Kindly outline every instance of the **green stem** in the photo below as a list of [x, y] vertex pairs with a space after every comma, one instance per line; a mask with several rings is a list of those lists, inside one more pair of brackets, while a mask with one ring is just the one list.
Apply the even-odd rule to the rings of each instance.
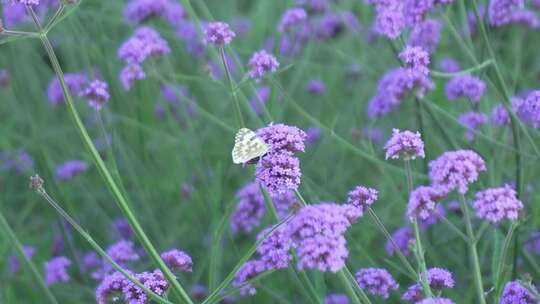
[[[419, 98], [415, 97], [415, 110], [419, 131], [424, 139], [424, 141], [426, 141], [426, 137], [424, 125], [423, 116], [422, 111], [423, 113], [423, 108], [421, 103], [419, 100]], [[428, 157], [424, 157], [423, 160], [423, 172], [427, 172], [428, 168]]]
[[474, 280], [476, 288], [478, 300], [480, 304], [486, 304], [485, 296], [483, 286], [480, 264], [476, 247], [477, 239], [475, 238], [469, 211], [467, 205], [464, 195], [460, 194], [459, 196], [460, 200], [460, 204], [466, 226], [466, 229], [469, 240], [469, 245], [473, 262]]
[[22, 259], [28, 267], [39, 286], [43, 291], [46, 297], [49, 302], [54, 304], [58, 304], [57, 300], [43, 280], [42, 276], [37, 269], [32, 261], [24, 254], [21, 243], [18, 240], [14, 232], [11, 228], [9, 224], [1, 212], [0, 213], [0, 230], [5, 233], [6, 233], [8, 238], [12, 245], [16, 250], [20, 259]]
[[242, 114], [237, 94], [235, 88], [230, 70], [225, 54], [224, 48], [220, 46], [219, 51], [220, 55], [224, 68], [226, 76], [234, 103], [235, 111], [237, 119], [237, 121], [242, 128], [246, 126], [245, 125]]
[[65, 220], [69, 222], [72, 227], [84, 238], [97, 253], [128, 279], [140, 288], [144, 290], [146, 294], [152, 298], [160, 303], [169, 304], [173, 304], [155, 293], [146, 287], [114, 261], [93, 239], [70, 215], [66, 213], [52, 197], [50, 197], [44, 188], [41, 187], [37, 189], [37, 193], [45, 199]]
[[503, 243], [502, 252], [497, 268], [495, 283], [496, 284], [495, 289], [495, 296], [499, 297], [503, 281], [503, 275], [506, 261], [511, 244], [512, 239], [515, 232], [518, 226], [518, 221], [513, 221], [508, 231]]
[[94, 145], [84, 126], [76, 109], [68, 88], [61, 68], [53, 48], [47, 36], [43, 31], [33, 11], [29, 9], [36, 25], [40, 33], [40, 38], [59, 81], [62, 89], [63, 93], [70, 115], [81, 138], [99, 171], [102, 177], [112, 193], [119, 207], [126, 218], [127, 218], [137, 237], [145, 249], [149, 256], [162, 272], [167, 280], [171, 285], [173, 291], [185, 302], [189, 304], [193, 303], [186, 292], [166, 265], [155, 248], [152, 244], [129, 206], [128, 201], [123, 195]]
[[[417, 220], [413, 218], [412, 222], [415, 238], [415, 245], [416, 249], [415, 251], [418, 262], [420, 269], [420, 281], [422, 288], [424, 292], [427, 297], [432, 297], [433, 295], [431, 289], [427, 280], [427, 270], [421, 238], [419, 227]], [[409, 194], [412, 193], [414, 187], [413, 182], [412, 172], [410, 160], [406, 158], [405, 163], [405, 168], [407, 175], [407, 180], [408, 190]]]

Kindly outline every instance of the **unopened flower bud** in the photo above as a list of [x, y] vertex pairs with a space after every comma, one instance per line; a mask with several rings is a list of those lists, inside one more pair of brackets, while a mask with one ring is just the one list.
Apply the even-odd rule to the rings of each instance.
[[44, 182], [42, 178], [37, 174], [36, 174], [30, 177], [30, 183], [29, 185], [31, 189], [37, 189], [35, 190], [42, 188]]

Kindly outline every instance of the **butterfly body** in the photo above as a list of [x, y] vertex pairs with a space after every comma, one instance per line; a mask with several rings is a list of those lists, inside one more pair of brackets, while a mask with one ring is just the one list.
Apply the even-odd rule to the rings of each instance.
[[246, 128], [241, 128], [237, 133], [235, 137], [235, 142], [234, 147], [232, 151], [232, 155], [233, 163], [238, 164], [243, 164], [256, 162], [259, 158], [265, 155], [269, 150], [268, 145], [258, 136], [253, 131]]

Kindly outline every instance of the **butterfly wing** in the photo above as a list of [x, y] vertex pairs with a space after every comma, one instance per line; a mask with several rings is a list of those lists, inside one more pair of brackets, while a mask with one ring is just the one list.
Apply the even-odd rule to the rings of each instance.
[[255, 158], [261, 157], [267, 153], [269, 149], [267, 144], [259, 137], [252, 131], [246, 128], [241, 128], [237, 133], [235, 137], [235, 144], [232, 153], [233, 163], [238, 164], [246, 163], [251, 160]]

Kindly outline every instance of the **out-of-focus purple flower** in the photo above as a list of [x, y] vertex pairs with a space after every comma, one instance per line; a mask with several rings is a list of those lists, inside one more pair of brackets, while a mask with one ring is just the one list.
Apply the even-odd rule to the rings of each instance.
[[[402, 227], [392, 232], [392, 238], [402, 253], [407, 257], [410, 253], [409, 245], [414, 238], [411, 229], [408, 227]], [[387, 253], [391, 256], [395, 253], [397, 249], [396, 249], [391, 241], [387, 240], [385, 244], [385, 249]]]
[[[9, 86], [11, 78], [9, 73], [7, 69], [0, 69], [0, 88], [5, 88]], [[0, 27], [1, 29], [1, 25], [0, 23]]]
[[192, 259], [188, 254], [183, 251], [176, 249], [171, 249], [161, 254], [161, 257], [163, 260], [171, 269], [186, 272], [192, 272], [192, 268], [193, 264]]
[[532, 29], [537, 29], [540, 25], [540, 21], [534, 11], [525, 9], [521, 9], [519, 10], [513, 11], [510, 17], [510, 23], [515, 24], [520, 24], [528, 27]]
[[83, 271], [88, 271], [96, 268], [100, 266], [101, 265], [101, 261], [97, 254], [93, 251], [89, 251], [82, 255], [81, 260], [82, 267]]
[[205, 47], [203, 43], [199, 37], [196, 29], [196, 25], [191, 21], [182, 19], [177, 22], [176, 28], [177, 28], [176, 32], [180, 39], [184, 41], [186, 50], [190, 55], [197, 57], [202, 57], [204, 54]]
[[255, 277], [265, 271], [266, 271], [265, 264], [264, 262], [257, 260], [250, 260], [241, 267], [236, 274], [232, 285], [235, 287], [240, 287], [240, 294], [243, 296], [248, 296], [256, 294], [256, 290], [254, 286], [248, 283], [246, 284], [247, 281]]
[[267, 86], [261, 86], [256, 89], [255, 93], [251, 99], [250, 100], [250, 104], [251, 108], [254, 112], [258, 114], [262, 113], [262, 110], [265, 105], [268, 101], [270, 97], [270, 88]]
[[449, 57], [444, 57], [439, 63], [439, 68], [440, 68], [442, 72], [449, 73], [455, 73], [460, 71], [461, 67], [459, 63], [454, 59]]
[[458, 120], [463, 126], [467, 128], [465, 136], [468, 141], [473, 141], [475, 137], [475, 131], [481, 126], [487, 123], [488, 119], [484, 113], [476, 112], [466, 112], [461, 114], [458, 118]]
[[461, 97], [468, 98], [471, 102], [478, 103], [484, 94], [486, 90], [486, 86], [485, 82], [478, 78], [473, 76], [467, 75], [453, 77], [445, 86], [445, 91], [446, 95], [449, 100], [455, 100]]
[[538, 230], [536, 230], [532, 232], [525, 245], [528, 251], [535, 254], [540, 254], [540, 231]]
[[[20, 262], [17, 256], [13, 255], [8, 257], [9, 272], [14, 273], [18, 273], [20, 270]], [[23, 254], [29, 259], [30, 259], [34, 256], [35, 252], [35, 248], [31, 246], [27, 245], [23, 245], [22, 248]]]
[[425, 75], [429, 74], [429, 67], [430, 61], [429, 54], [425, 50], [418, 46], [406, 46], [404, 50], [400, 52], [398, 56], [404, 63], [406, 67], [412, 70], [411, 72], [418, 73]]
[[538, 128], [540, 125], [540, 90], [536, 90], [529, 93], [525, 99], [521, 104], [518, 109], [518, 113], [521, 118], [530, 124], [535, 128]]
[[[502, 293], [499, 304], [534, 304], [538, 302], [538, 299], [526, 288], [522, 286], [520, 282], [516, 280], [517, 281], [511, 281], [506, 284]], [[535, 287], [531, 286], [535, 292], [537, 292]]]
[[492, 188], [477, 192], [473, 206], [478, 217], [489, 221], [493, 223], [497, 223], [505, 219], [511, 220], [515, 220], [518, 218], [520, 210], [523, 209], [523, 204], [517, 197], [516, 192], [510, 185], [505, 185], [502, 187]]
[[409, 46], [415, 46], [420, 47], [430, 53], [433, 53], [437, 47], [440, 39], [440, 33], [442, 28], [442, 24], [438, 20], [432, 19], [428, 19], [416, 24], [415, 24], [411, 32], [408, 42]]
[[64, 238], [63, 234], [59, 233], [58, 233], [56, 234], [55, 234], [52, 245], [52, 255], [55, 256], [61, 255], [61, 254], [64, 250]]
[[47, 285], [51, 285], [60, 282], [68, 282], [70, 278], [69, 273], [68, 275], [67, 270], [71, 264], [71, 261], [67, 257], [63, 256], [58, 256], [60, 257], [55, 257], [45, 263], [44, 267], [45, 277], [45, 281]]
[[298, 25], [306, 21], [307, 15], [306, 11], [302, 8], [290, 8], [284, 12], [282, 16], [278, 26], [278, 30], [282, 33], [286, 32], [292, 29]]
[[236, 34], [232, 31], [227, 23], [216, 21], [218, 22], [211, 22], [206, 25], [204, 29], [205, 41], [207, 43], [212, 44], [216, 46], [222, 46], [227, 45], [231, 43]]
[[249, 33], [249, 32], [251, 28], [251, 21], [247, 18], [241, 16], [237, 16], [232, 19], [231, 24], [231, 26], [236, 34], [237, 33], [238, 36], [243, 36]]
[[447, 298], [435, 297], [437, 298], [428, 298], [421, 300], [418, 302], [415, 303], [417, 304], [455, 304], [453, 301]]
[[349, 298], [344, 294], [329, 294], [325, 297], [324, 304], [349, 304]]
[[27, 19], [26, 12], [26, 8], [23, 4], [14, 3], [10, 5], [6, 4], [3, 5], [3, 16], [4, 26], [8, 27], [9, 28], [13, 27]]
[[192, 286], [191, 291], [191, 296], [193, 300], [199, 301], [201, 302], [205, 300], [208, 294], [208, 290], [206, 286], [200, 284], [196, 284]]
[[422, 230], [426, 230], [427, 229], [431, 226], [437, 224], [441, 218], [446, 216], [446, 210], [442, 204], [437, 204], [434, 211], [425, 219], [420, 219], [419, 223]]
[[322, 204], [303, 206], [289, 222], [287, 228], [298, 254], [298, 268], [302, 269], [306, 268], [315, 269], [322, 271], [327, 271], [336, 272], [345, 265], [345, 261], [348, 256], [344, 234], [349, 226], [357, 220], [360, 215], [358, 209], [351, 205], [340, 205], [333, 203], [320, 203]]
[[485, 163], [481, 156], [475, 152], [470, 150], [459, 150], [455, 151], [448, 151], [429, 163], [429, 176], [433, 184], [443, 187], [447, 193], [457, 188], [459, 193], [464, 194], [468, 191], [468, 184], [475, 182], [478, 178], [480, 173], [487, 170]]
[[124, 288], [127, 279], [126, 279], [122, 273], [118, 272], [111, 273], [113, 274], [105, 276], [101, 282], [96, 289], [95, 293], [96, 299], [97, 304], [107, 304], [110, 297], [114, 296], [116, 298], [116, 294], [122, 292]]
[[169, 4], [169, 0], [132, 0], [127, 3], [124, 9], [124, 15], [126, 19], [130, 22], [135, 23], [141, 23], [153, 17], [159, 17], [163, 15], [168, 8]]
[[173, 1], [169, 1], [164, 14], [165, 19], [173, 26], [177, 26], [179, 22], [183, 20], [183, 19], [186, 15], [184, 8], [180, 3]]
[[404, 14], [406, 21], [408, 25], [414, 25], [421, 22], [425, 20], [425, 17], [429, 10], [433, 8], [435, 4], [435, 0], [405, 0], [403, 5], [404, 7]]
[[[491, 115], [491, 121], [494, 125], [499, 126], [505, 125], [510, 123], [511, 118], [506, 108], [503, 104], [498, 104], [492, 108]], [[519, 112], [518, 112], [520, 107], [523, 102], [522, 98], [514, 96], [515, 97], [511, 97], [512, 111], [516, 113], [521, 116]]]
[[265, 263], [265, 269], [277, 269], [286, 268], [292, 259], [292, 255], [288, 252], [292, 245], [292, 241], [286, 229], [286, 226], [281, 226], [271, 232], [269, 231], [272, 227], [262, 230], [257, 237], [259, 241], [265, 236], [266, 236], [257, 248], [257, 253], [259, 254], [261, 262]]
[[[379, 34], [387, 37], [391, 39], [396, 39], [400, 36], [406, 25], [406, 20], [402, 8], [402, 4], [393, 4], [383, 9], [384, 6], [378, 6], [382, 8], [377, 10], [374, 27], [375, 32]], [[389, 1], [392, 2], [400, 2], [398, 1]]]
[[40, 1], [38, 0], [14, 0], [10, 1], [13, 3], [17, 3], [28, 6], [36, 6], [40, 4]]
[[61, 164], [56, 167], [56, 175], [60, 180], [64, 181], [72, 179], [75, 176], [88, 170], [89, 165], [84, 161], [80, 160], [71, 160]]
[[324, 95], [326, 92], [326, 88], [325, 84], [322, 80], [318, 79], [313, 79], [309, 80], [306, 86], [306, 90], [310, 93], [314, 95]]
[[392, 136], [385, 145], [384, 147], [386, 154], [385, 159], [397, 159], [401, 157], [405, 159], [416, 159], [416, 157], [425, 158], [424, 148], [424, 144], [422, 140], [419, 132], [414, 133], [408, 130], [402, 131], [398, 129], [393, 129], [393, 133]]
[[[68, 73], [64, 75], [66, 84], [70, 93], [71, 94], [77, 96], [81, 94], [86, 85], [88, 80], [85, 74], [79, 73]], [[53, 105], [58, 105], [65, 102], [62, 88], [59, 80], [56, 77], [50, 81], [48, 86], [47, 93], [48, 98], [49, 102]]]
[[442, 268], [434, 267], [427, 270], [427, 280], [431, 288], [435, 289], [454, 288], [455, 282], [453, 276], [451, 272]]
[[34, 161], [27, 151], [23, 149], [19, 149], [14, 152], [9, 152], [0, 154], [0, 170], [14, 170], [17, 174], [21, 175], [26, 173], [32, 169], [34, 165]]
[[279, 67], [279, 63], [275, 57], [264, 50], [254, 53], [250, 59], [249, 62], [250, 69], [249, 69], [248, 73], [251, 78], [261, 78], [268, 73], [277, 71], [278, 67]]
[[416, 283], [408, 287], [406, 291], [402, 294], [401, 299], [401, 300], [408, 301], [416, 303], [421, 300], [422, 300], [423, 296], [423, 292], [422, 287], [420, 284]]
[[133, 34], [124, 42], [118, 50], [118, 57], [124, 60], [129, 64], [140, 64], [148, 58], [151, 57], [155, 57], [167, 54], [171, 51], [167, 41], [163, 39], [157, 31], [147, 26], [141, 26], [135, 30]]
[[532, 28], [538, 27], [539, 21], [535, 13], [531, 11], [524, 9], [524, 0], [492, 0], [489, 2], [488, 13], [489, 24], [495, 27], [499, 27], [514, 23], [524, 24]]
[[304, 152], [305, 148], [306, 133], [302, 130], [296, 127], [283, 124], [274, 124], [272, 123], [265, 127], [258, 129], [256, 133], [264, 142], [270, 146], [272, 152]]
[[328, 9], [330, 4], [328, 0], [296, 0], [296, 4], [299, 6], [303, 6], [310, 10], [310, 11], [319, 12], [324, 12]]
[[372, 205], [378, 198], [378, 191], [372, 188], [367, 187], [360, 185], [348, 193], [347, 203], [352, 205], [359, 209], [361, 215], [363, 215], [364, 211]]
[[126, 218], [120, 217], [121, 218], [116, 218], [113, 222], [112, 226], [120, 235], [123, 239], [130, 239], [133, 235], [133, 231], [130, 225], [128, 220]]
[[108, 85], [106, 82], [96, 79], [89, 83], [87, 88], [83, 90], [82, 95], [88, 98], [89, 105], [93, 108], [97, 110], [101, 110], [102, 106], [109, 101], [110, 95], [108, 89]]
[[121, 82], [125, 90], [129, 90], [135, 80], [140, 80], [145, 79], [146, 75], [142, 68], [142, 66], [138, 64], [128, 64], [121, 70], [120, 77]]
[[373, 295], [377, 295], [387, 299], [391, 291], [397, 289], [399, 286], [394, 279], [390, 273], [386, 270], [382, 268], [364, 268], [358, 270], [356, 274], [356, 280], [361, 288], [366, 290], [369, 294]]
[[335, 38], [345, 31], [346, 26], [344, 18], [342, 15], [331, 12], [329, 12], [317, 18], [313, 23], [315, 38], [322, 40], [326, 40], [330, 39]]
[[381, 128], [375, 127], [364, 127], [360, 132], [360, 136], [361, 136], [367, 140], [373, 142], [374, 144], [378, 144], [382, 143], [383, 139], [383, 132]]
[[407, 214], [410, 220], [412, 221], [416, 219], [423, 220], [427, 220], [431, 216], [433, 216], [436, 210], [437, 202], [446, 196], [445, 192], [442, 188], [431, 186], [420, 186], [411, 192], [407, 208]]
[[318, 127], [314, 126], [306, 129], [306, 135], [307, 135], [306, 139], [306, 143], [307, 145], [311, 145], [315, 143], [320, 139], [321, 135], [321, 129]]
[[135, 261], [139, 259], [139, 255], [135, 251], [133, 242], [124, 240], [122, 240], [108, 247], [106, 251], [109, 256], [117, 263], [123, 265], [128, 262]]
[[269, 153], [265, 156], [261, 158], [257, 164], [255, 176], [263, 184], [270, 194], [276, 194], [283, 193], [289, 190], [296, 190], [300, 184], [301, 178], [300, 161], [290, 152], [286, 151], [282, 151], [277, 153]]

